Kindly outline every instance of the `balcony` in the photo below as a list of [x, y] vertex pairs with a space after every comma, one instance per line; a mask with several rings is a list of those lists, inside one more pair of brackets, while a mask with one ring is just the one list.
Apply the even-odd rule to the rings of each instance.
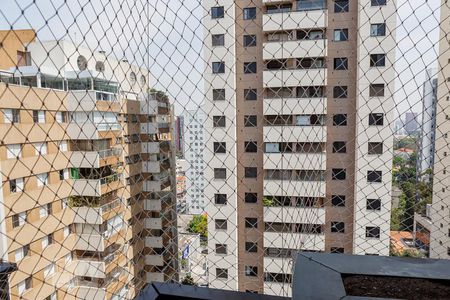
[[106, 278], [105, 269], [105, 263], [101, 261], [94, 261], [90, 259], [77, 259], [72, 262], [73, 265], [74, 263], [74, 276], [87, 277], [102, 278]]
[[281, 180], [272, 180], [264, 179], [264, 195], [294, 196], [307, 197], [325, 197], [326, 184], [325, 181], [305, 181]]
[[164, 264], [164, 260], [162, 255], [145, 255], [145, 263], [146, 265], [157, 266], [163, 266]]
[[312, 114], [326, 114], [327, 108], [327, 99], [323, 97], [317, 98], [306, 98], [286, 97], [281, 98], [264, 98], [263, 111], [265, 115], [286, 115], [303, 114], [307, 115]]
[[84, 122], [79, 122], [81, 123], [73, 122], [69, 122], [67, 129], [67, 134], [71, 140], [93, 140], [102, 139], [104, 132], [117, 131], [121, 130], [122, 128], [121, 124], [117, 122], [118, 123], [106, 123], [108, 122], [95, 123], [91, 121]]
[[327, 133], [326, 126], [264, 126], [263, 129], [264, 142], [274, 142], [272, 143], [281, 142], [325, 142], [327, 138]]
[[264, 222], [290, 222], [291, 220], [295, 220], [295, 222], [300, 223], [325, 224], [325, 208], [309, 207], [264, 207]]
[[322, 86], [327, 84], [327, 68], [311, 68], [309, 69], [291, 69], [271, 70], [267, 70], [263, 71], [263, 83], [264, 87], [269, 88], [276, 88], [282, 86], [288, 87], [303, 86]]
[[108, 193], [119, 188], [122, 184], [122, 174], [113, 174], [97, 179], [87, 179], [81, 178], [73, 180], [73, 190], [75, 195], [79, 196], [83, 196], [98, 197]]
[[265, 14], [264, 13], [262, 22], [263, 26], [263, 31], [267, 32], [280, 31], [286, 31], [300, 29], [322, 28], [326, 27], [327, 12], [323, 9], [319, 9], [315, 10], [293, 11], [281, 13]]
[[263, 160], [263, 165], [265, 169], [293, 169], [316, 170], [326, 170], [326, 153], [265, 153]]
[[298, 233], [276, 232], [264, 232], [264, 247], [283, 248], [287, 245], [293, 245], [300, 249], [312, 251], [325, 251], [325, 234], [303, 233]]
[[277, 41], [268, 41], [263, 44], [263, 60], [279, 59], [283, 59], [305, 57], [326, 57], [327, 53], [326, 49], [327, 41], [326, 39], [315, 39], [311, 40], [299, 40]]
[[122, 152], [122, 148], [110, 148], [112, 149], [107, 149], [96, 151], [83, 150], [71, 152], [70, 156], [70, 160], [71, 164], [74, 168], [99, 168], [108, 164], [113, 164], [118, 162], [121, 156]]

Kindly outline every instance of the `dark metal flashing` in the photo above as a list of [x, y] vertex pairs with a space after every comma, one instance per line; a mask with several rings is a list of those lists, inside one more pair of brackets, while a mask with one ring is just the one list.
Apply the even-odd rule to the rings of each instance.
[[186, 285], [182, 285], [174, 283], [156, 283], [156, 282], [147, 285], [145, 289], [134, 300], [169, 300], [167, 299], [182, 300], [196, 299], [203, 300], [275, 300], [287, 300], [291, 298], [250, 293], [206, 288]]
[[302, 252], [298, 254], [295, 264], [295, 269], [293, 279], [293, 295], [292, 299], [297, 299], [301, 300], [306, 299], [310, 300], [335, 299], [355, 300], [382, 299], [387, 300], [387, 298], [361, 297], [347, 296], [342, 279], [342, 275], [349, 274], [375, 276], [382, 276], [403, 277], [427, 279], [450, 280], [450, 260], [425, 259], [393, 257], [354, 255], [320, 253]]

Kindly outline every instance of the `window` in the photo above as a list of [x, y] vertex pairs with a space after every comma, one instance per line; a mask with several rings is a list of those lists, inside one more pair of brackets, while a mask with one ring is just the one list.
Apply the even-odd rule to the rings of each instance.
[[366, 205], [366, 209], [369, 210], [375, 210], [380, 211], [381, 209], [381, 200], [379, 199], [367, 199]]
[[334, 233], [344, 233], [345, 231], [345, 223], [343, 222], [331, 222], [331, 232]]
[[67, 123], [67, 113], [65, 112], [56, 112], [55, 118], [57, 123]]
[[33, 110], [33, 122], [36, 123], [45, 123], [45, 113], [46, 112], [42, 111]]
[[384, 114], [382, 113], [373, 113], [369, 114], [369, 125], [372, 126], [382, 126], [384, 123]]
[[4, 116], [4, 122], [7, 123], [19, 123], [20, 121], [20, 111], [17, 109], [5, 109], [3, 110]]
[[37, 186], [40, 187], [41, 187], [48, 184], [48, 173], [40, 173], [42, 174], [38, 174], [36, 175], [37, 181]]
[[335, 0], [334, 3], [334, 11], [335, 13], [339, 13], [348, 12], [348, 0]]
[[333, 148], [332, 152], [335, 153], [346, 153], [346, 142], [340, 141], [335, 141], [337, 142], [333, 142]]
[[16, 214], [12, 216], [12, 222], [13, 228], [15, 228], [21, 226], [27, 222], [27, 214], [26, 212], [23, 212]]
[[344, 57], [345, 58], [334, 58], [334, 70], [347, 70], [348, 68], [348, 58]]
[[244, 145], [245, 152], [252, 153], [256, 153], [257, 151], [257, 142], [255, 141], [246, 141], [245, 140]]
[[224, 142], [214, 142], [213, 144], [214, 152], [215, 154], [220, 153], [226, 153], [226, 143]]
[[213, 127], [225, 127], [226, 125], [226, 121], [225, 116], [213, 116]]
[[244, 172], [245, 170], [244, 174], [245, 178], [257, 178], [257, 168], [255, 167], [245, 167]]
[[31, 289], [32, 287], [32, 279], [30, 276], [23, 281], [19, 283], [18, 284], [17, 286], [19, 295], [21, 295], [27, 290]]
[[332, 180], [345, 180], [346, 178], [346, 170], [342, 168], [333, 168], [332, 171]]
[[338, 42], [341, 41], [347, 41], [348, 39], [348, 29], [335, 29], [334, 32], [334, 41]]
[[380, 23], [376, 24], [371, 24], [370, 29], [370, 35], [375, 37], [378, 36], [385, 36], [386, 34], [386, 24], [384, 23]]
[[245, 266], [245, 274], [246, 276], [255, 277], [258, 275], [258, 268], [255, 266]]
[[35, 155], [46, 155], [47, 153], [47, 143], [43, 142], [44, 143], [33, 143], [33, 145], [35, 149]]
[[64, 170], [59, 170], [59, 178], [60, 180], [64, 180], [69, 179], [69, 170], [67, 169], [62, 169]]
[[312, 10], [325, 9], [326, 7], [326, 1], [324, 0], [298, 0], [296, 1], [297, 5], [297, 10], [302, 11]]
[[218, 6], [220, 7], [212, 7], [211, 10], [211, 15], [212, 19], [215, 19], [224, 18], [224, 7], [222, 6]]
[[344, 253], [344, 248], [338, 247], [331, 247], [330, 250], [331, 253], [335, 253], [342, 254]]
[[383, 153], [383, 142], [369, 142], [368, 145], [368, 154], [371, 155], [378, 155]]
[[24, 188], [24, 183], [23, 178], [16, 178], [18, 179], [13, 179], [9, 181], [10, 185], [10, 191], [11, 193], [22, 192]]
[[382, 171], [367, 171], [367, 181], [373, 183], [381, 183], [382, 181]]
[[333, 115], [333, 126], [346, 126], [347, 124], [347, 115], [345, 114], [335, 114], [337, 115]]
[[228, 279], [228, 270], [223, 268], [216, 268], [216, 277], [219, 278], [224, 279]]
[[257, 243], [255, 242], [245, 242], [245, 248], [246, 252], [253, 253], [257, 253]]
[[225, 40], [225, 35], [223, 34], [213, 34], [212, 37], [212, 46], [224, 46]]
[[265, 143], [265, 153], [280, 153], [280, 144], [278, 143]]
[[332, 206], [343, 207], [345, 206], [345, 195], [332, 195], [331, 198]]
[[40, 218], [44, 218], [51, 214], [52, 214], [52, 208], [51, 204], [48, 204], [41, 206], [39, 210], [39, 212]]
[[59, 144], [59, 150], [65, 152], [63, 151], [68, 151], [67, 142], [68, 141], [61, 141]]
[[388, 1], [384, 0], [371, 0], [371, 6], [381, 6], [386, 5], [386, 2]]
[[45, 267], [44, 270], [44, 278], [46, 278], [54, 274], [55, 272], [55, 267], [54, 263], [51, 263], [51, 264]]
[[256, 62], [245, 62], [244, 65], [244, 74], [252, 74], [256, 73]]
[[243, 38], [243, 43], [244, 47], [255, 47], [257, 44], [256, 39], [256, 35], [244, 35]]
[[226, 179], [226, 169], [224, 168], [214, 168], [214, 178], [217, 179]]
[[334, 87], [333, 88], [333, 97], [339, 99], [348, 98], [348, 87], [346, 86], [336, 86]]
[[252, 8], [244, 8], [243, 11], [243, 16], [244, 20], [251, 20], [256, 19], [256, 8], [254, 7], [250, 7]]
[[380, 228], [378, 227], [366, 227], [366, 237], [369, 238], [375, 238], [379, 239], [380, 237]]
[[384, 88], [385, 88], [384, 84], [370, 84], [369, 89], [369, 96], [372, 97], [384, 97]]
[[257, 116], [255, 115], [248, 115], [244, 116], [244, 126], [247, 127], [256, 127], [257, 125]]
[[259, 227], [257, 225], [258, 221], [257, 223], [257, 218], [245, 218], [245, 228], [255, 228]]
[[65, 239], [68, 235], [69, 237], [69, 235], [71, 231], [70, 226], [66, 226], [65, 228], [64, 226], [63, 235]]
[[244, 99], [247, 100], [257, 100], [257, 89], [244, 89]]
[[221, 74], [225, 73], [225, 63], [223, 62], [212, 62], [212, 70], [213, 74]]
[[7, 159], [17, 159], [21, 157], [21, 144], [11, 144], [6, 146], [7, 152]]
[[42, 249], [44, 249], [53, 243], [53, 234], [50, 234], [45, 237], [41, 239]]
[[29, 245], [26, 245], [20, 248], [15, 251], [15, 261], [16, 263], [23, 259], [25, 257], [29, 255], [30, 248]]
[[215, 101], [219, 101], [227, 99], [225, 97], [225, 89], [213, 89], [213, 100]]
[[216, 194], [214, 195], [215, 199], [215, 204], [223, 205], [227, 204], [227, 195], [225, 194]]
[[215, 229], [218, 230], [227, 230], [227, 220], [221, 219], [216, 219], [215, 222]]
[[257, 203], [257, 193], [245, 193], [245, 203]]
[[215, 246], [215, 250], [216, 254], [227, 254], [227, 245], [225, 244], [216, 244]]
[[371, 54], [370, 57], [370, 67], [384, 67], [385, 65], [386, 54]]

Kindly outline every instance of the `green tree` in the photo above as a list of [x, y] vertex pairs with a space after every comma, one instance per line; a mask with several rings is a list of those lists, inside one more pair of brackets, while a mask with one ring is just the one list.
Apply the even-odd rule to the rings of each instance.
[[408, 231], [413, 231], [414, 218], [415, 198], [415, 193], [414, 184], [408, 181], [402, 183], [400, 187], [403, 193], [400, 197], [400, 203], [399, 207], [402, 212], [400, 219], [400, 226], [401, 230]]
[[207, 239], [207, 217], [204, 213], [203, 215], [195, 215], [192, 220], [188, 223], [187, 228], [188, 232], [200, 234], [203, 239]]

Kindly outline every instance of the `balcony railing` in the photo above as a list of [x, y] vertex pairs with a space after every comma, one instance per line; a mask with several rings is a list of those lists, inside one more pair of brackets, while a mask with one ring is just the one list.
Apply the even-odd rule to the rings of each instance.
[[118, 98], [116, 94], [102, 91], [96, 91], [96, 100], [99, 101], [106, 101], [113, 102], [118, 101]]
[[103, 185], [111, 183], [117, 181], [121, 178], [121, 174], [114, 174], [98, 179], [100, 180], [100, 184]]
[[117, 148], [106, 149], [104, 150], [99, 150], [98, 153], [100, 158], [102, 159], [107, 157], [116, 156], [120, 156], [122, 154], [122, 150], [123, 149], [115, 147]]
[[115, 208], [120, 206], [123, 202], [124, 200], [121, 198], [120, 198], [113, 201], [103, 205], [100, 208], [100, 214], [103, 214], [110, 211]]
[[102, 131], [117, 130], [121, 130], [122, 128], [121, 124], [119, 123], [98, 123], [96, 124], [97, 130]]

